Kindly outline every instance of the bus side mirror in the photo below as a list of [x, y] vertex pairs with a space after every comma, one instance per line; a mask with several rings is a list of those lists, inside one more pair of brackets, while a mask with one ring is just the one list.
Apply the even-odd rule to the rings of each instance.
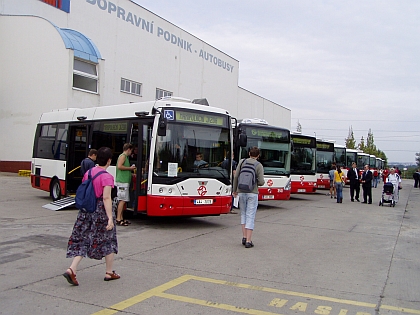
[[242, 147], [246, 147], [247, 145], [247, 135], [245, 134], [240, 134], [239, 137], [239, 146]]
[[158, 136], [166, 136], [166, 119], [161, 117], [162, 118], [159, 118], [158, 128], [157, 132]]

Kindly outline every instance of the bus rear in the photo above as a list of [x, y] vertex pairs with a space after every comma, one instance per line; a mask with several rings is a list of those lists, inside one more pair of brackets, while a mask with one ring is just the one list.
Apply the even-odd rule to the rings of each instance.
[[[268, 125], [267, 121], [260, 119], [243, 119], [241, 123], [235, 128], [235, 155], [238, 160], [249, 157], [248, 153], [250, 148], [256, 145], [260, 150], [260, 156], [259, 160], [264, 168], [264, 174], [265, 184], [259, 187], [259, 200], [289, 200], [291, 191], [290, 168], [290, 131], [286, 129]], [[240, 145], [240, 138], [245, 138], [247, 142]]]
[[299, 134], [291, 134], [291, 137], [293, 145], [293, 149], [291, 159], [291, 194], [300, 193], [315, 193], [317, 188], [316, 169], [316, 138]]

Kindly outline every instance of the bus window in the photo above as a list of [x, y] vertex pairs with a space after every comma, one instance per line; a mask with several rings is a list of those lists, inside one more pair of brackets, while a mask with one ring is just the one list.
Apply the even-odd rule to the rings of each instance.
[[116, 165], [117, 160], [119, 156], [122, 152], [123, 146], [127, 141], [127, 134], [129, 122], [125, 120], [120, 120], [116, 121], [94, 122], [92, 141], [92, 148], [98, 149], [101, 147], [108, 147], [112, 149], [113, 155], [111, 165]]

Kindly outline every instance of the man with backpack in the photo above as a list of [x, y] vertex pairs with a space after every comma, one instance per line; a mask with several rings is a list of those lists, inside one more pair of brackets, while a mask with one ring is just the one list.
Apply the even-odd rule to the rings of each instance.
[[240, 160], [234, 177], [233, 186], [233, 196], [237, 197], [239, 193], [239, 207], [241, 211], [241, 223], [243, 236], [242, 243], [246, 248], [252, 248], [254, 245], [251, 239], [254, 226], [255, 217], [258, 205], [258, 186], [264, 185], [264, 170], [262, 165], [258, 160], [260, 152], [258, 147], [252, 147], [249, 152], [249, 158]]

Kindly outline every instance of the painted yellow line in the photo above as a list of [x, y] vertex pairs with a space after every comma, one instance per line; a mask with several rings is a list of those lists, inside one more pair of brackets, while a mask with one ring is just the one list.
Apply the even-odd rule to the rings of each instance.
[[169, 299], [177, 301], [189, 303], [208, 307], [226, 310], [241, 313], [255, 315], [280, 315], [282, 314], [262, 311], [260, 310], [246, 308], [220, 303], [192, 298], [165, 293], [160, 293], [156, 296]]
[[[204, 306], [237, 312], [246, 314], [259, 315], [268, 315], [279, 314], [252, 309], [239, 307], [227, 304], [220, 303], [171, 294], [165, 293], [165, 291], [177, 286], [190, 280], [194, 280], [204, 282], [241, 288], [291, 296], [298, 297], [349, 305], [370, 308], [376, 308], [376, 304], [357, 301], [303, 293], [264, 287], [238, 283], [208, 278], [189, 275], [184, 275], [126, 300], [113, 305], [91, 315], [111, 315], [143, 301], [154, 296]], [[380, 309], [396, 311], [403, 313], [420, 315], [420, 310], [411, 309], [386, 305], [381, 305]]]
[[237, 283], [207, 278], [194, 276], [190, 276], [192, 280], [194, 280], [211, 283], [231, 286], [248, 289], [256, 290], [260, 291], [286, 295], [298, 297], [309, 298], [319, 300], [351, 305], [371, 308], [375, 308], [377, 304], [361, 302], [350, 300], [334, 298], [329, 297], [310, 294], [303, 293], [284, 290], [263, 287]]
[[395, 311], [397, 311], [402, 313], [415, 314], [420, 314], [420, 310], [410, 309], [402, 307], [397, 307], [386, 305], [381, 305], [380, 309]]
[[142, 293], [126, 300], [113, 305], [105, 309], [98, 312], [91, 314], [94, 315], [111, 315], [123, 310], [127, 308], [143, 301], [149, 298], [157, 295], [167, 290], [177, 286], [191, 279], [191, 276], [185, 275], [168, 282], [164, 284]]

